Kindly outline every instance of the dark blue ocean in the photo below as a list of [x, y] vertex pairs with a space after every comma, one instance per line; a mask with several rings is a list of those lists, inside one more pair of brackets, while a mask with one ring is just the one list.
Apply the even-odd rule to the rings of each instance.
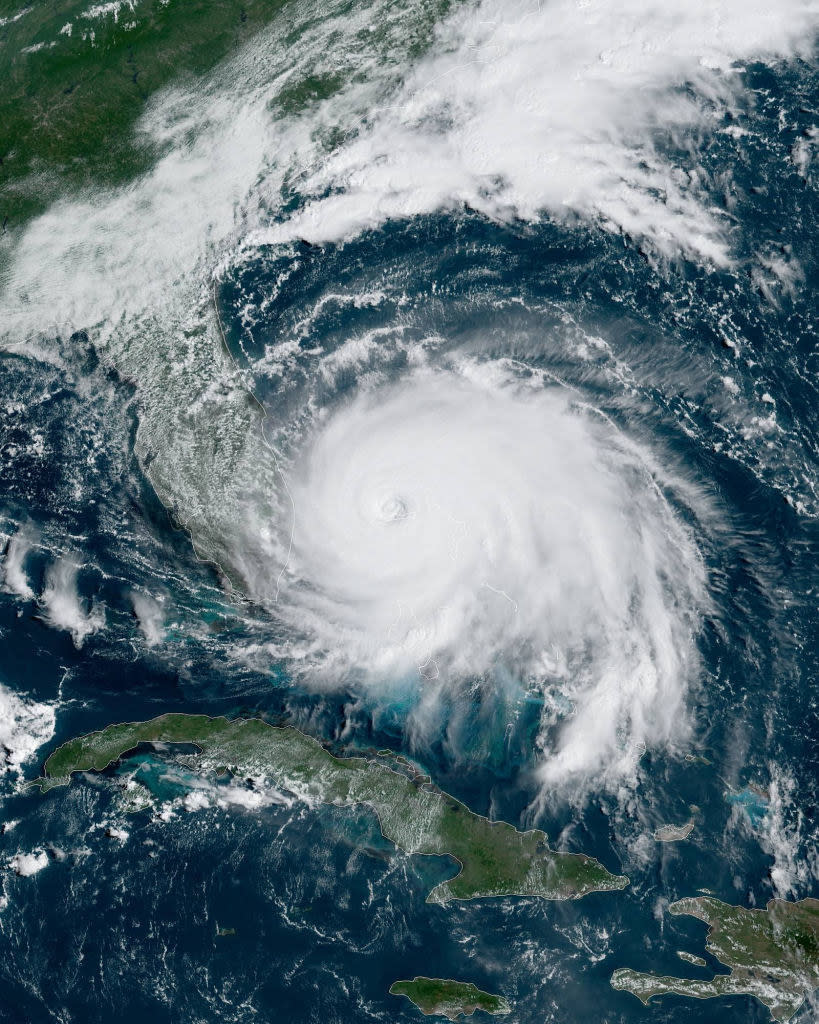
[[[478, 362], [509, 359], [571, 387], [627, 435], [652, 444], [713, 504], [720, 525], [699, 535], [710, 601], [696, 639], [702, 670], [684, 700], [693, 725], [685, 749], [646, 749], [633, 783], [539, 803], [537, 734], [544, 707], [534, 695], [514, 706], [483, 685], [442, 696], [437, 730], [415, 743], [406, 724], [421, 696], [417, 684], [373, 691], [354, 679], [335, 688], [311, 686], [285, 658], [258, 654], [281, 641], [286, 626], [194, 551], [189, 535], [156, 495], [134, 450], [141, 411], [138, 383], [118, 373], [94, 344], [92, 330], [43, 337], [41, 351], [0, 354], [0, 527], [5, 543], [5, 589], [0, 595], [1, 678], [8, 759], [0, 805], [0, 1019], [5, 1024], [144, 1022], [409, 1022], [420, 1018], [412, 1004], [387, 993], [393, 980], [421, 975], [467, 979], [510, 1000], [513, 1021], [569, 1024], [767, 1021], [769, 1011], [749, 997], [699, 1001], [668, 997], [648, 1008], [608, 983], [618, 966], [698, 978], [727, 970], [705, 951], [705, 924], [663, 913], [668, 902], [706, 890], [727, 902], [760, 907], [773, 895], [817, 896], [819, 611], [819, 355], [816, 318], [817, 186], [785, 157], [814, 122], [816, 72], [796, 60], [777, 69], [749, 66], [746, 87], [757, 96], [750, 135], [715, 134], [703, 153], [714, 206], [726, 208], [720, 172], [730, 166], [733, 265], [722, 269], [654, 256], [636, 239], [584, 223], [493, 221], [467, 207], [387, 223], [342, 244], [264, 246], [217, 275], [215, 300], [227, 350], [264, 411], [271, 444], [311, 400], [332, 407], [355, 393], [367, 359], [316, 382], [316, 352], [331, 353], [353, 336], [380, 331], [385, 345], [371, 357], [380, 374], [401, 381], [412, 340], [440, 337], [434, 360], [465, 352]], [[482, 814], [546, 831], [557, 847], [587, 852], [632, 882], [625, 891], [566, 902], [494, 898], [442, 907], [424, 903], [430, 887], [456, 870], [450, 860], [407, 856], [385, 840], [369, 811], [219, 800], [220, 781], [193, 779], [163, 754], [146, 750], [44, 796], [26, 786], [58, 743], [117, 721], [145, 719], [167, 711], [246, 716], [295, 725], [340, 754], [390, 749], [406, 753], [440, 786]], [[802, 268], [792, 280], [752, 272], [752, 255], [764, 250]], [[684, 843], [655, 843], [653, 829], [692, 820], [695, 829]], [[265, 354], [282, 335], [294, 338], [285, 370]], [[15, 760], [21, 733], [43, 729], [30, 757]], [[606, 345], [577, 354], [580, 337], [604, 336]], [[675, 512], [696, 533], [702, 524], [679, 502]], [[706, 969], [679, 960], [678, 949], [706, 957]], [[25, 576], [28, 592], [9, 576], [10, 559]], [[360, 305], [333, 296], [379, 294]], [[37, 871], [19, 857], [42, 858]]]

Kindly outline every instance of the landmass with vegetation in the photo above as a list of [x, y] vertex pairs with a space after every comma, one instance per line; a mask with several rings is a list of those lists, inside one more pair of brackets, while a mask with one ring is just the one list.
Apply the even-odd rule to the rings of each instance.
[[630, 992], [647, 1005], [653, 998], [668, 994], [704, 998], [731, 995], [745, 995], [755, 997], [767, 1007], [775, 1020], [784, 1022], [790, 1020], [810, 993], [819, 986], [819, 900], [813, 898], [791, 903], [777, 898], [768, 902], [766, 910], [754, 910], [726, 904], [712, 897], [696, 897], [680, 900], [669, 907], [670, 914], [693, 916], [708, 924], [707, 950], [732, 970], [705, 980], [662, 976], [625, 969], [615, 971], [611, 980], [614, 988]]
[[260, 719], [232, 719], [168, 713], [150, 721], [112, 725], [100, 731], [67, 741], [46, 760], [43, 777], [36, 781], [43, 792], [68, 783], [73, 772], [102, 770], [141, 744], [187, 744], [197, 749], [194, 755], [179, 755], [189, 767], [201, 772], [213, 771], [241, 777], [259, 777], [305, 801], [338, 805], [367, 805], [374, 810], [384, 836], [406, 853], [449, 856], [462, 865], [457, 875], [433, 888], [426, 901], [437, 904], [484, 897], [529, 896], [560, 900], [578, 898], [592, 892], [624, 889], [628, 878], [612, 874], [591, 856], [554, 851], [547, 844], [547, 835], [540, 830], [520, 831], [508, 823], [483, 817], [421, 777], [413, 777], [373, 758], [334, 757], [314, 739], [293, 728], [272, 726]]
[[[80, 190], [124, 185], [149, 170], [163, 154], [163, 145], [140, 128], [140, 120], [161, 91], [180, 83], [201, 81], [205, 90], [207, 76], [257, 34], [268, 28], [287, 45], [295, 44], [292, 0], [113, 0], [59, 0], [41, 5], [19, 0], [0, 0], [0, 213], [0, 235], [13, 234], [57, 199]], [[448, 8], [451, 0], [421, 0], [361, 31], [366, 44], [389, 51], [402, 31], [404, 51], [417, 55], [424, 51], [432, 39], [436, 23]], [[345, 66], [341, 53], [335, 75], [320, 69], [291, 76], [282, 92], [271, 97], [277, 110], [289, 115], [336, 92], [356, 70]], [[271, 79], [285, 69], [271, 59]]]
[[504, 1015], [510, 1012], [509, 1004], [503, 997], [482, 991], [473, 984], [453, 980], [416, 977], [414, 979], [395, 982], [389, 990], [390, 994], [406, 996], [426, 1015], [441, 1015], [453, 1020], [462, 1015], [469, 1016], [479, 1009], [494, 1015]]
[[0, 70], [4, 84], [0, 106], [0, 214], [9, 227], [17, 227], [27, 216], [41, 211], [66, 188], [119, 184], [146, 170], [159, 154], [135, 128], [150, 98], [173, 80], [185, 75], [196, 76], [208, 71], [280, 11], [285, 0], [226, 0], [218, 5], [201, 0], [125, 0], [103, 4], [65, 0], [40, 6], [0, 0]]

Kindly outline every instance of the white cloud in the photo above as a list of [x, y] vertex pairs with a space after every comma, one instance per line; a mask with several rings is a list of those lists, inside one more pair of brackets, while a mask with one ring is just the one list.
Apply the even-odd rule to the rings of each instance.
[[23, 877], [29, 877], [34, 875], [49, 865], [49, 857], [45, 851], [40, 848], [30, 853], [19, 853], [10, 858], [6, 865], [17, 874]]
[[133, 591], [131, 597], [133, 608], [141, 630], [149, 646], [155, 646], [164, 640], [164, 614], [161, 603], [149, 594], [138, 591]]
[[[664, 476], [647, 457], [550, 392], [511, 403], [500, 384], [477, 389], [481, 420], [457, 387], [450, 408], [432, 384], [408, 386], [330, 417], [295, 482], [296, 532], [291, 534], [293, 508], [242, 381], [224, 356], [213, 310], [213, 281], [233, 261], [266, 242], [337, 239], [402, 218], [467, 204], [493, 218], [578, 218], [638, 237], [656, 252], [724, 263], [731, 257], [727, 225], [710, 205], [694, 148], [679, 167], [657, 139], [693, 146], [742, 95], [735, 62], [798, 54], [813, 38], [816, 12], [810, 0], [763, 4], [737, 0], [551, 0], [540, 5], [486, 0], [458, 8], [440, 28], [430, 54], [410, 67], [398, 45], [386, 58], [362, 42], [368, 25], [408, 16], [397, 4], [358, 8], [300, 5], [284, 34], [279, 25], [205, 82], [164, 93], [149, 109], [139, 128], [164, 154], [149, 174], [125, 187], [63, 200], [31, 224], [15, 247], [2, 291], [4, 344], [24, 348], [40, 330], [86, 328], [121, 373], [137, 385], [141, 418], [136, 447], [159, 494], [191, 532], [198, 552], [221, 563], [254, 594], [311, 636], [299, 653], [305, 665], [373, 666], [381, 673], [408, 665], [432, 684], [507, 661], [544, 693], [561, 687], [563, 700], [547, 700], [543, 718], [569, 716], [545, 750], [545, 779], [628, 768], [645, 743], [668, 743], [685, 731], [684, 696], [695, 661], [692, 645], [705, 585], [698, 553], [651, 478]], [[85, 610], [76, 591], [76, 571], [65, 559], [50, 570], [42, 600], [50, 622], [71, 632], [77, 645], [103, 622], [101, 609]], [[345, 89], [301, 113], [275, 112], [283, 89], [313, 71], [341, 71]], [[796, 264], [771, 266], [779, 287], [798, 284]], [[158, 618], [134, 605], [150, 643], [161, 635]], [[295, 574], [275, 600], [284, 563]], [[282, 200], [297, 194], [296, 212], [285, 217]], [[777, 429], [772, 416], [756, 423], [757, 432]], [[322, 139], [344, 138], [330, 154]], [[337, 487], [319, 482], [318, 463]]]
[[[389, 59], [365, 41], [375, 13], [382, 27], [408, 19], [406, 10], [374, 3], [352, 16], [348, 9], [302, 7], [288, 28], [292, 40], [284, 50], [278, 43], [282, 26], [264, 35], [194, 91], [168, 90], [148, 109], [139, 130], [165, 152], [151, 172], [130, 186], [60, 202], [29, 226], [14, 252], [4, 294], [4, 336], [14, 345], [24, 333], [59, 327], [93, 329], [109, 340], [122, 317], [163, 316], [169, 335], [198, 314], [209, 295], [209, 271], [239, 246], [303, 237], [317, 242], [348, 236], [393, 217], [406, 217], [467, 203], [493, 217], [580, 216], [648, 241], [657, 251], [725, 262], [728, 256], [727, 227], [702, 191], [699, 171], [680, 168], [655, 145], [658, 135], [672, 136], [677, 146], [711, 130], [742, 87], [733, 63], [800, 53], [810, 46], [817, 24], [812, 0], [765, 4], [731, 0], [553, 0], [534, 6], [526, 0], [485, 0], [459, 8], [439, 29], [431, 54], [413, 66], [402, 61], [402, 32]], [[276, 114], [276, 99], [291, 85], [314, 73], [338, 74], [348, 85], [300, 115]], [[294, 188], [315, 200], [281, 224], [281, 205]], [[328, 156], [322, 139], [340, 134], [349, 139]]]
[[285, 574], [258, 572], [253, 593], [304, 637], [309, 655], [293, 662], [293, 670], [334, 684], [361, 677], [377, 688], [396, 678], [414, 678], [426, 694], [415, 721], [422, 728], [426, 703], [466, 680], [510, 678], [544, 696], [544, 780], [553, 783], [603, 774], [618, 778], [631, 773], [643, 746], [675, 742], [686, 733], [685, 697], [697, 666], [694, 639], [706, 600], [705, 571], [696, 545], [659, 488], [674, 488], [649, 456], [559, 389], [519, 385], [498, 364], [459, 374], [424, 371], [385, 392], [380, 388], [338, 409], [315, 426], [289, 476], [295, 520], [281, 519], [272, 565], [287, 563]]
[[815, 880], [819, 878], [819, 856], [816, 851], [816, 831], [809, 828], [803, 812], [794, 802], [797, 784], [789, 772], [779, 765], [772, 763], [768, 766], [771, 774], [768, 810], [760, 826], [760, 838], [763, 848], [772, 856], [774, 863], [770, 873], [776, 895], [782, 898], [794, 898], [812, 890]]
[[122, 843], [126, 843], [130, 836], [129, 831], [115, 826], [108, 826], [105, 833], [107, 837], [115, 839]]
[[698, 171], [683, 170], [654, 143], [658, 137], [692, 147], [697, 133], [713, 131], [721, 110], [731, 105], [740, 86], [733, 64], [808, 50], [817, 24], [815, 5], [806, 0], [753, 5], [740, 0], [624, 0], [553, 0], [535, 6], [527, 0], [486, 0], [477, 6], [462, 7], [442, 28], [432, 55], [411, 70], [390, 104], [375, 110], [364, 128], [308, 178], [305, 187], [320, 197], [290, 221], [259, 233], [257, 240], [302, 237], [318, 242], [349, 236], [393, 217], [408, 217], [466, 203], [491, 217], [535, 220], [544, 212], [561, 219], [575, 214], [641, 239], [669, 257], [685, 254], [723, 264], [728, 259], [727, 226], [702, 189]]
[[23, 767], [35, 754], [38, 749], [52, 738], [55, 728], [55, 705], [35, 701], [14, 692], [0, 684], [0, 747], [5, 755], [0, 762], [0, 771], [22, 775]]
[[25, 568], [25, 562], [32, 545], [32, 537], [23, 529], [12, 536], [8, 543], [2, 565], [4, 589], [15, 594], [23, 600], [31, 600], [34, 596]]
[[59, 558], [51, 565], [46, 574], [45, 586], [39, 600], [44, 610], [46, 619], [53, 627], [70, 632], [76, 648], [81, 648], [86, 638], [104, 626], [105, 616], [102, 607], [95, 603], [86, 611], [77, 589], [78, 565], [66, 558]]

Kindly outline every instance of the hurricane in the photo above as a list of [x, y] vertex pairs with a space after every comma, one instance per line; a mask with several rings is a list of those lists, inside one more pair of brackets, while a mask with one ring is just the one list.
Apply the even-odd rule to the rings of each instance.
[[280, 553], [259, 596], [279, 616], [310, 639], [314, 671], [337, 682], [355, 674], [375, 688], [398, 675], [433, 691], [479, 678], [487, 688], [512, 677], [520, 688], [548, 697], [544, 723], [554, 726], [554, 710], [562, 706], [572, 723], [552, 738], [545, 773], [550, 780], [629, 770], [645, 743], [665, 743], [684, 734], [686, 690], [696, 673], [695, 635], [705, 603], [705, 570], [696, 543], [672, 505], [673, 482], [652, 456], [574, 394], [536, 378], [521, 382], [508, 366], [477, 365], [449, 371], [425, 369], [389, 386], [367, 390], [319, 418], [306, 439], [287, 482], [293, 516], [275, 525]]
[[[425, 699], [472, 684], [537, 692], [545, 700], [538, 746], [548, 780], [627, 774], [641, 750], [685, 735], [689, 691], [697, 677], [697, 640], [710, 599], [705, 561], [717, 503], [706, 508], [699, 474], [676, 466], [667, 437], [654, 438], [638, 396], [651, 385], [613, 353], [604, 323], [537, 286], [537, 256], [522, 256], [518, 242], [545, 225], [630, 239], [656, 270], [687, 258], [710, 272], [729, 272], [737, 259], [729, 210], [714, 194], [734, 186], [702, 163], [711, 135], [736, 145], [735, 121], [754, 104], [738, 83], [738, 61], [799, 57], [807, 45], [810, 8], [797, 0], [780, 10], [721, 5], [570, 4], [498, 9], [489, 1], [429, 21], [420, 7], [405, 15], [426, 40], [413, 64], [400, 65], [398, 23], [376, 4], [351, 19], [333, 7], [318, 22], [309, 3], [287, 16], [298, 42], [286, 51], [264, 34], [210, 78], [201, 96], [179, 84], [155, 98], [140, 125], [161, 154], [154, 168], [130, 187], [55, 205], [21, 234], [5, 285], [9, 345], [38, 344], [41, 358], [58, 360], [47, 332], [87, 331], [108, 364], [136, 387], [139, 415], [135, 451], [157, 495], [190, 535], [195, 551], [285, 630], [268, 648], [302, 679], [340, 688], [355, 680], [376, 693], [392, 679], [416, 680]], [[742, 444], [777, 429], [725, 405], [723, 419], [737, 455], [764, 475], [788, 471], [788, 455], [742, 454]], [[783, 295], [801, 278], [798, 260], [764, 251], [756, 256], [755, 280]], [[321, 82], [316, 100], [297, 110], [288, 98], [299, 82]], [[344, 40], [333, 69], [325, 66], [327, 37]], [[435, 219], [448, 227], [427, 252], [424, 236]], [[99, 613], [76, 611], [77, 621], [98, 622]], [[346, 78], [337, 63], [346, 59], [358, 70]], [[262, 56], [276, 53], [275, 74]]]
[[[733, 971], [731, 929], [707, 962], [677, 911], [726, 926], [780, 898], [798, 924], [817, 888], [816, 679], [819, 675], [819, 387], [817, 383], [817, 8], [815, 0], [328, 0], [65, 2], [0, 11], [0, 762], [0, 1021], [155, 1019], [410, 1021], [419, 1008], [406, 1001], [430, 972], [526, 1022], [649, 1019], [660, 999], [702, 996], [666, 1012], [747, 1021], [750, 1000], [800, 1007], [799, 951], [705, 981], [715, 961]], [[448, 885], [467, 864], [453, 900], [427, 902]]]

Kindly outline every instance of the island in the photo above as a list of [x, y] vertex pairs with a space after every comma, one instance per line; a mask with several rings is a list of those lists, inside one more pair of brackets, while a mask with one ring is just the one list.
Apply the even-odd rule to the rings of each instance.
[[677, 955], [680, 959], [700, 967], [707, 967], [707, 963], [705, 959], [685, 951], [681, 950], [677, 951]]
[[769, 900], [766, 910], [754, 910], [726, 904], [712, 897], [692, 897], [671, 904], [668, 911], [674, 915], [690, 915], [708, 924], [707, 949], [731, 971], [706, 980], [667, 977], [625, 969], [615, 971], [610, 981], [615, 989], [631, 992], [647, 1005], [652, 998], [668, 994], [704, 998], [728, 995], [748, 995], [756, 998], [768, 1008], [776, 1021], [789, 1021], [813, 989], [819, 986], [819, 899], [809, 899], [793, 902], [777, 899]]
[[681, 841], [687, 839], [694, 829], [694, 822], [689, 822], [681, 826], [675, 826], [670, 824], [666, 824], [658, 828], [653, 834], [654, 839], [659, 842], [669, 843]]
[[333, 756], [316, 740], [291, 727], [273, 726], [259, 719], [210, 718], [202, 715], [166, 714], [149, 721], [117, 724], [67, 742], [47, 757], [43, 777], [36, 781], [42, 792], [69, 783], [72, 772], [101, 771], [142, 744], [164, 745], [182, 744], [194, 748], [195, 753], [177, 755], [192, 771], [226, 773], [241, 777], [259, 777], [305, 801], [345, 806], [367, 805], [376, 813], [383, 836], [408, 854], [450, 856], [461, 866], [456, 875], [431, 889], [426, 902], [438, 904], [486, 897], [527, 896], [556, 900], [576, 899], [592, 892], [624, 889], [629, 878], [611, 873], [596, 860], [584, 854], [558, 852], [548, 847], [546, 834], [538, 829], [522, 832], [506, 822], [488, 820], [427, 781], [372, 758]]
[[389, 990], [390, 994], [406, 996], [426, 1015], [442, 1015], [453, 1021], [460, 1015], [469, 1016], [479, 1009], [494, 1015], [504, 1015], [510, 1012], [509, 1003], [502, 997], [482, 991], [473, 984], [453, 980], [416, 977], [410, 981], [396, 981]]

